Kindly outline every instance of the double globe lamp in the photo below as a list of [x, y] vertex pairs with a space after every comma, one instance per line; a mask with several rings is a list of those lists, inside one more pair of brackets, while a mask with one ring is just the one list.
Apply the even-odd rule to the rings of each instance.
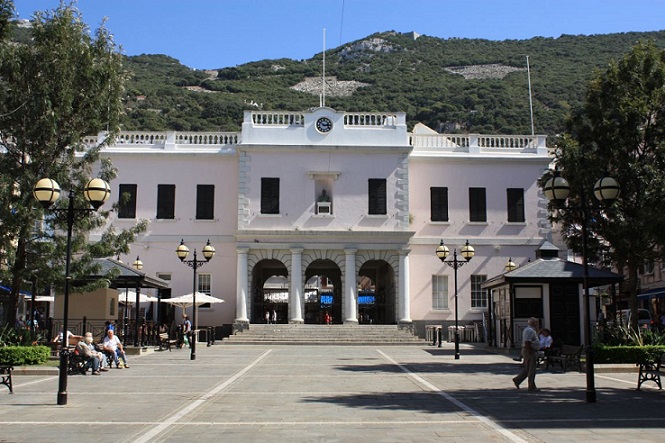
[[441, 261], [454, 269], [454, 274], [455, 294], [454, 298], [455, 310], [455, 359], [460, 359], [460, 353], [459, 346], [460, 340], [458, 322], [458, 285], [457, 270], [471, 260], [475, 254], [475, 249], [469, 244], [468, 239], [465, 245], [461, 248], [460, 252], [465, 261], [458, 261], [456, 248], [454, 249], [452, 261], [446, 261], [446, 259], [450, 253], [449, 248], [441, 240], [440, 244], [436, 250], [436, 255]]
[[190, 360], [196, 360], [197, 322], [196, 318], [197, 310], [196, 298], [197, 286], [197, 268], [205, 264], [211, 260], [215, 253], [214, 247], [210, 244], [210, 240], [208, 240], [202, 251], [205, 260], [197, 260], [196, 248], [193, 253], [193, 259], [187, 260], [186, 258], [189, 253], [189, 248], [184, 244], [184, 240], [181, 240], [180, 244], [175, 251], [178, 258], [184, 263], [193, 268], [193, 286], [192, 290], [193, 304], [192, 333], [190, 344], [191, 349]]
[[[89, 181], [83, 189], [84, 198], [93, 208], [74, 208], [75, 193], [73, 189], [69, 191], [67, 209], [55, 208], [50, 211], [66, 215], [67, 232], [65, 278], [62, 333], [60, 357], [59, 380], [57, 405], [67, 405], [67, 399], [68, 341], [68, 312], [70, 287], [71, 243], [73, 227], [77, 213], [81, 218], [98, 209], [108, 200], [111, 191], [108, 183], [101, 179], [96, 178]], [[59, 198], [61, 193], [60, 187], [54, 179], [44, 178], [36, 183], [33, 189], [33, 195], [45, 209], [50, 209]]]
[[587, 203], [584, 189], [580, 189], [580, 206], [573, 206], [565, 203], [570, 193], [570, 184], [555, 171], [555, 175], [546, 182], [543, 190], [547, 199], [559, 210], [580, 210], [582, 218], [582, 243], [584, 302], [584, 339], [586, 347], [586, 401], [590, 403], [596, 402], [596, 396], [594, 376], [594, 365], [592, 341], [590, 330], [591, 321], [590, 317], [589, 270], [587, 253], [589, 209], [601, 210], [611, 205], [619, 196], [620, 188], [616, 180], [610, 177], [603, 177], [595, 183], [593, 191], [595, 198], [605, 207], [590, 207]]

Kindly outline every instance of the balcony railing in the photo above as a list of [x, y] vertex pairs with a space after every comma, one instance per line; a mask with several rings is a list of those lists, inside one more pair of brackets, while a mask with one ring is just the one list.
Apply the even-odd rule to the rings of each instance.
[[251, 113], [252, 123], [255, 125], [287, 126], [304, 126], [304, 113], [284, 112], [253, 111]]
[[377, 127], [382, 126], [395, 126], [398, 122], [398, 115], [391, 113], [346, 113], [344, 116], [344, 126], [373, 126]]
[[[110, 147], [118, 148], [124, 146], [140, 147], [162, 149], [171, 149], [177, 147], [175, 145], [191, 147], [199, 146], [203, 147], [237, 145], [240, 140], [240, 132], [184, 132], [166, 131], [162, 132], [154, 131], [122, 131], [116, 136], [115, 141], [110, 144]], [[85, 144], [92, 146], [102, 142], [105, 138], [105, 134], [102, 133], [97, 136], [88, 136], [83, 139]]]
[[546, 142], [546, 136], [542, 135], [489, 135], [467, 134], [410, 134], [410, 143], [416, 150], [460, 152], [485, 152], [498, 151], [508, 152], [512, 151], [531, 152], [537, 152], [538, 149], [547, 149]]

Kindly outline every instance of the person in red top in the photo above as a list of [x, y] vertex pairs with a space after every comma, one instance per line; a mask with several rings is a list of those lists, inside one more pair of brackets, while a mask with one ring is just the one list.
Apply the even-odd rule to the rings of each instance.
[[326, 311], [324, 316], [325, 324], [330, 325], [331, 323], [331, 317], [327, 311]]

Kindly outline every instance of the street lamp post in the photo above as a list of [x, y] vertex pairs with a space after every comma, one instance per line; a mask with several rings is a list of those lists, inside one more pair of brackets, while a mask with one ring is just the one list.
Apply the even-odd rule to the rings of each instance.
[[[124, 310], [122, 330], [122, 339], [124, 343], [127, 343], [128, 330], [129, 326], [128, 321], [128, 287], [126, 287]], [[118, 253], [116, 261], [122, 264], [123, 263]]]
[[519, 266], [512, 261], [512, 257], [510, 257], [504, 268], [506, 272], [510, 272], [514, 270]]
[[129, 332], [128, 327], [129, 329], [128, 312], [128, 287], [126, 288], [125, 301], [124, 308], [123, 329], [123, 341], [126, 345], [127, 341], [127, 336]]
[[[580, 207], [575, 207], [566, 202], [571, 189], [567, 181], [555, 172], [555, 176], [547, 181], [543, 189], [546, 197], [554, 204], [557, 209], [580, 210], [582, 217], [582, 247], [583, 269], [584, 303], [584, 334], [586, 361], [586, 401], [590, 403], [596, 403], [596, 395], [594, 375], [594, 357], [590, 327], [591, 322], [590, 311], [588, 248], [588, 226], [589, 210], [594, 209], [603, 209], [603, 207], [592, 207], [587, 204], [585, 190], [580, 188]], [[610, 177], [603, 177], [594, 184], [594, 195], [599, 202], [609, 206], [615, 201], [620, 191], [617, 181]]]
[[215, 250], [208, 240], [202, 251], [204, 256], [205, 260], [198, 260], [196, 249], [194, 250], [193, 259], [187, 260], [186, 258], [189, 252], [189, 248], [184, 243], [182, 239], [180, 244], [175, 251], [179, 259], [184, 263], [193, 268], [193, 289], [192, 287], [193, 305], [192, 332], [191, 345], [191, 351], [190, 360], [196, 360], [197, 319], [196, 317], [197, 311], [196, 300], [197, 284], [197, 268], [207, 263], [215, 255]]
[[[81, 218], [96, 210], [107, 201], [110, 195], [110, 187], [106, 181], [96, 178], [89, 181], [83, 190], [85, 198], [93, 208], [74, 208], [75, 194], [73, 190], [69, 190], [67, 209], [50, 209], [57, 213], [66, 215], [67, 231], [65, 276], [62, 335], [60, 356], [59, 381], [57, 400], [57, 405], [67, 405], [67, 397], [68, 345], [68, 314], [70, 283], [71, 278], [70, 271], [72, 249], [71, 245], [73, 226], [78, 214]], [[45, 209], [49, 209], [58, 200], [61, 191], [57, 182], [48, 178], [43, 178], [36, 183], [33, 189], [33, 195]]]
[[449, 249], [444, 244], [442, 239], [436, 251], [436, 255], [441, 261], [454, 269], [455, 297], [454, 295], [455, 311], [455, 359], [460, 359], [459, 345], [460, 341], [458, 323], [458, 283], [457, 270], [471, 260], [475, 254], [474, 247], [470, 246], [468, 240], [465, 245], [461, 248], [461, 254], [465, 261], [458, 261], [456, 249], [454, 249], [452, 261], [446, 261], [446, 259], [449, 255]]
[[[137, 347], [141, 344], [139, 340], [139, 326], [140, 304], [139, 306], [140, 300], [140, 283], [137, 283], [135, 303], [135, 332], [134, 330], [135, 335], [134, 346]], [[143, 264], [138, 255], [136, 259], [132, 265], [136, 270], [141, 271], [143, 267]]]

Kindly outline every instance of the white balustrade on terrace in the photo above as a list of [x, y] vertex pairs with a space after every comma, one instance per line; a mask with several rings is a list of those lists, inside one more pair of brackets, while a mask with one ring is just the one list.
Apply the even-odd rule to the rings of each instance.
[[239, 139], [239, 133], [235, 132], [176, 132], [176, 144], [205, 145], [222, 145], [237, 144]]
[[[115, 141], [110, 144], [109, 148], [134, 147], [139, 146], [145, 148], [170, 149], [180, 146], [196, 147], [197, 146], [206, 147], [217, 146], [238, 145], [240, 138], [240, 133], [236, 132], [184, 132], [166, 131], [162, 132], [152, 131], [122, 131], [116, 136]], [[88, 136], [83, 139], [84, 144], [92, 146], [103, 142], [107, 134], [102, 133], [97, 136]]]
[[[393, 113], [344, 113], [344, 126], [372, 126], [376, 127], [389, 126], [393, 126], [406, 123], [403, 116]], [[304, 126], [304, 113], [288, 112], [251, 111], [251, 124], [258, 126]]]
[[304, 126], [304, 113], [288, 112], [253, 111], [251, 113], [252, 124], [257, 125], [276, 125], [282, 126], [286, 125], [291, 126]]
[[164, 144], [167, 138], [166, 132], [137, 131], [121, 131], [116, 138], [115, 144], [147, 144], [151, 145], [158, 144]]
[[547, 149], [545, 135], [489, 135], [467, 134], [410, 134], [410, 144], [417, 150], [448, 152], [468, 152], [472, 153], [487, 152], [533, 152], [546, 153]]
[[398, 115], [393, 113], [344, 113], [344, 125], [347, 126], [394, 126], [399, 123], [405, 123], [400, 121], [399, 120]]
[[[490, 135], [468, 134], [409, 134], [409, 144], [414, 147], [414, 153], [420, 152], [443, 153], [528, 153], [547, 154], [546, 135]], [[223, 132], [123, 131], [118, 134], [115, 141], [110, 147], [119, 148], [127, 146], [163, 149], [175, 149], [179, 146], [197, 147], [232, 146], [241, 144], [241, 132]], [[346, 113], [343, 118], [346, 126], [387, 126], [395, 124], [402, 124], [402, 116], [397, 114], [377, 113], [373, 114], [359, 113]], [[262, 125], [303, 125], [305, 115], [298, 113], [252, 112], [252, 121]], [[102, 142], [106, 135], [102, 133], [96, 137], [90, 136], [84, 138], [83, 142], [91, 146]]]

